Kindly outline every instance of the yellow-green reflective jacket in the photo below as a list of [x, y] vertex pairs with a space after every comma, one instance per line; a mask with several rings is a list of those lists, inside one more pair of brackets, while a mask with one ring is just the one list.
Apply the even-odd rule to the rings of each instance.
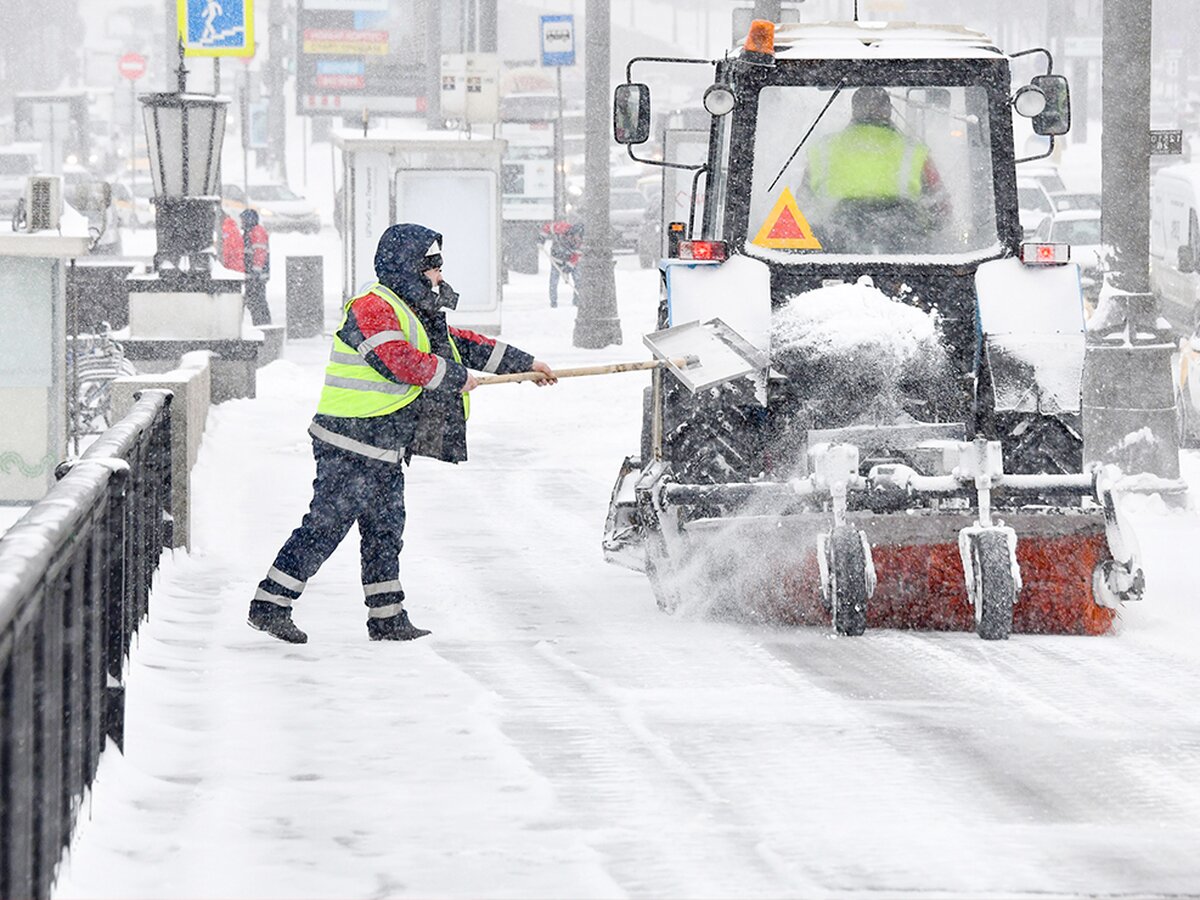
[[878, 125], [854, 124], [816, 145], [810, 153], [809, 185], [815, 194], [836, 200], [855, 199], [915, 199], [921, 195], [923, 171], [928, 158], [928, 148], [909, 140], [893, 128]]
[[[391, 414], [414, 402], [424, 389], [421, 385], [397, 383], [383, 376], [368, 363], [364, 356], [381, 344], [402, 339], [422, 352], [430, 353], [431, 343], [426, 330], [410, 307], [394, 292], [378, 282], [348, 300], [344, 306], [343, 318], [334, 337], [330, 360], [325, 371], [325, 383], [318, 405], [318, 414], [344, 418], [369, 418]], [[380, 332], [364, 340], [356, 350], [341, 339], [340, 334], [346, 324], [351, 304], [370, 294], [374, 294], [386, 301], [396, 315], [400, 330]], [[454, 361], [461, 363], [461, 356], [452, 336], [448, 336]], [[445, 371], [444, 363], [429, 383], [432, 387], [439, 383]], [[469, 395], [462, 394], [464, 416], [469, 417], [470, 407]]]

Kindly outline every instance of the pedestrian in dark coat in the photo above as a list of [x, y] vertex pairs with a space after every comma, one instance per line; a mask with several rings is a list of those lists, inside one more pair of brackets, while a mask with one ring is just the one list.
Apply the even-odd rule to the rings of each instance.
[[271, 316], [266, 297], [266, 283], [270, 275], [269, 241], [266, 229], [261, 225], [257, 211], [250, 209], [244, 209], [241, 215], [243, 233], [242, 237], [245, 279], [244, 286], [245, 301], [254, 325], [271, 325]]
[[470, 370], [498, 373], [533, 371], [543, 373], [542, 385], [557, 381], [549, 366], [519, 349], [474, 332], [448, 326], [444, 311], [457, 305], [458, 296], [441, 277], [441, 235], [420, 225], [405, 224], [389, 227], [380, 240], [375, 259], [377, 282], [345, 303], [343, 319], [336, 333], [317, 414], [309, 428], [318, 470], [309, 511], [282, 547], [250, 603], [249, 624], [282, 640], [302, 644], [308, 637], [292, 622], [292, 607], [307, 584], [356, 521], [360, 531], [363, 593], [368, 612], [367, 627], [371, 640], [412, 640], [430, 632], [413, 626], [403, 605], [405, 598], [399, 575], [399, 559], [405, 522], [403, 465], [416, 454], [454, 463], [467, 459], [466, 424], [470, 403], [468, 394], [478, 383]]

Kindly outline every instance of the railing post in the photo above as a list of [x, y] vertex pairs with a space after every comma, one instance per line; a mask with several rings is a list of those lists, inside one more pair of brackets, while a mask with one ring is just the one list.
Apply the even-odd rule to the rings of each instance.
[[120, 473], [119, 480], [115, 474], [110, 483], [110, 493], [103, 516], [104, 527], [105, 589], [103, 601], [104, 615], [106, 622], [106, 677], [103, 695], [103, 730], [123, 752], [124, 688], [122, 683], [124, 659], [129, 650], [131, 638], [129, 602], [126, 588], [129, 563], [129, 541], [124, 499], [128, 489], [129, 473]]

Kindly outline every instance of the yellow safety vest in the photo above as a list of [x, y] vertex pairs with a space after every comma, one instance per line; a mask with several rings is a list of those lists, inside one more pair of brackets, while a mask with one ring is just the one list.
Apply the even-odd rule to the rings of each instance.
[[810, 159], [809, 184], [815, 194], [837, 200], [854, 199], [915, 199], [921, 195], [923, 170], [928, 157], [928, 148], [909, 140], [893, 128], [878, 125], [854, 124], [814, 147]]
[[[430, 353], [431, 343], [424, 327], [408, 305], [394, 292], [378, 282], [346, 302], [342, 321], [334, 338], [330, 359], [326, 369], [324, 386], [318, 405], [318, 414], [344, 418], [367, 418], [388, 415], [414, 402], [424, 389], [421, 385], [397, 383], [378, 373], [365, 359], [365, 354], [379, 345], [394, 340], [405, 340], [422, 352]], [[351, 305], [369, 294], [376, 294], [392, 307], [400, 326], [400, 331], [381, 332], [363, 341], [357, 351], [338, 336], [346, 323]], [[448, 336], [454, 360], [461, 363], [461, 356], [452, 336]], [[470, 417], [470, 395], [462, 394], [464, 415]]]

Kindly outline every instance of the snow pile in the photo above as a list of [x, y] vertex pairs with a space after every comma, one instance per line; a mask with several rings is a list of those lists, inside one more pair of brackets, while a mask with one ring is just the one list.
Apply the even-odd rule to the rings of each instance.
[[948, 360], [939, 339], [936, 313], [926, 312], [884, 294], [865, 276], [856, 283], [823, 287], [794, 296], [774, 317], [771, 341], [773, 367], [788, 377], [809, 420], [806, 427], [836, 427], [852, 424], [891, 424], [902, 418], [922, 419], [922, 409], [947, 382]]

